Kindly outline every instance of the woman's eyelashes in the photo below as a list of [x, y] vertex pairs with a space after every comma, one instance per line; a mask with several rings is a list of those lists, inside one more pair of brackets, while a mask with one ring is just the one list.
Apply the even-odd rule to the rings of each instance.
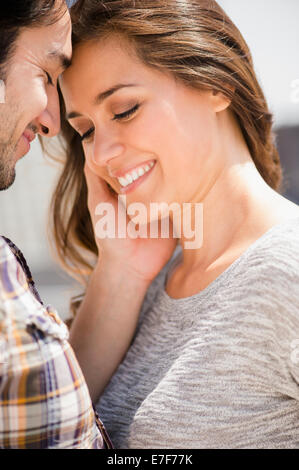
[[87, 138], [94, 132], [94, 128], [90, 128], [88, 131], [81, 136], [80, 137], [81, 143], [83, 140], [87, 140]]
[[127, 111], [121, 114], [115, 114], [112, 120], [116, 120], [128, 118], [129, 117], [137, 111], [140, 106], [140, 104], [136, 104], [134, 107]]
[[[134, 107], [123, 113], [119, 114], [115, 114], [113, 118], [112, 119], [113, 121], [122, 120], [128, 119], [130, 117], [139, 109], [140, 105], [138, 102]], [[92, 135], [94, 131], [94, 127], [92, 127], [85, 133], [81, 136], [80, 135], [80, 140], [82, 141], [86, 140], [85, 141]]]

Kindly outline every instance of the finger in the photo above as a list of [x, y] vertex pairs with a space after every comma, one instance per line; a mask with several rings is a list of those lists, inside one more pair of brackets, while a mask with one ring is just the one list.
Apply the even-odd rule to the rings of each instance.
[[88, 191], [88, 197], [89, 201], [94, 208], [98, 203], [103, 202], [109, 201], [110, 203], [111, 194], [109, 190], [106, 182], [98, 175], [93, 172], [85, 162], [84, 170]]
[[130, 219], [127, 214], [125, 205], [123, 205], [122, 201], [119, 201], [116, 192], [114, 195], [109, 189], [107, 183], [104, 179], [94, 173], [89, 167], [85, 162], [84, 171], [88, 188], [88, 207], [91, 214], [93, 218], [97, 207], [102, 203], [110, 203], [113, 207], [115, 218], [115, 224], [117, 232], [119, 220], [126, 220], [126, 227]]

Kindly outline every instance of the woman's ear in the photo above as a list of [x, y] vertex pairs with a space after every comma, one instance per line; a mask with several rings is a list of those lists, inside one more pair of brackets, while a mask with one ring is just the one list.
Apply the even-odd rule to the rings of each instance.
[[[231, 99], [226, 96], [221, 92], [216, 90], [212, 90], [211, 93], [210, 97], [212, 102], [212, 106], [213, 106], [215, 112], [219, 112], [223, 111], [229, 107], [231, 103]], [[233, 87], [229, 86], [229, 88], [232, 90], [233, 94], [235, 90]]]

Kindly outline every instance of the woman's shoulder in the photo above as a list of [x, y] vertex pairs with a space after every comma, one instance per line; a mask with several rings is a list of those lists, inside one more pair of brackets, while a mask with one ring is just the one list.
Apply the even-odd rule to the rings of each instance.
[[293, 217], [288, 217], [276, 224], [265, 233], [260, 239], [260, 244], [263, 249], [265, 256], [270, 253], [274, 255], [277, 253], [280, 259], [284, 252], [287, 255], [292, 253], [299, 254], [299, 211], [298, 214], [294, 213]]
[[296, 289], [299, 289], [299, 215], [287, 219], [275, 225], [270, 229], [251, 246], [244, 255], [242, 265], [245, 263], [247, 267], [246, 271], [248, 276], [250, 271], [254, 272], [256, 279], [264, 280], [270, 278], [273, 285], [282, 280], [292, 282], [296, 281]]

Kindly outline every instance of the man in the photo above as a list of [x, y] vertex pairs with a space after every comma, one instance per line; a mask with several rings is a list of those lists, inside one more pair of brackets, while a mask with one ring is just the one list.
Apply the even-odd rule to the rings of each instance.
[[[111, 444], [102, 423], [94, 412], [87, 386], [73, 351], [68, 341], [68, 329], [51, 307], [44, 306], [36, 290], [23, 255], [11, 241], [4, 237], [0, 237], [0, 448], [110, 448]], [[59, 103], [56, 85], [59, 76], [71, 62], [71, 26], [69, 14], [64, 0], [11, 0], [1, 7], [0, 28], [0, 85], [1, 89], [0, 112], [0, 189], [4, 190], [14, 183], [16, 162], [30, 150], [30, 143], [37, 134], [50, 137], [56, 135], [60, 128]]]
[[56, 86], [57, 78], [70, 62], [71, 52], [71, 25], [69, 15], [65, 3], [52, 1], [37, 2], [29, 1], [22, 2], [15, 0], [5, 5], [6, 12], [1, 11], [0, 24], [0, 76], [5, 87], [4, 103], [0, 107], [0, 189], [6, 189], [13, 183], [15, 176], [14, 168], [17, 161], [28, 152], [31, 142], [37, 133], [50, 136], [55, 135], [59, 129], [59, 107]]

